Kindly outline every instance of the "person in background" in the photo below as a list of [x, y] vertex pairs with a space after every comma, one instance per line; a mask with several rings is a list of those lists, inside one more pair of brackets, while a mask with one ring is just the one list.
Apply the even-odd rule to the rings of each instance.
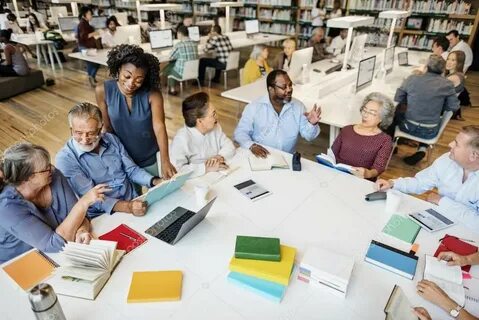
[[34, 33], [37, 31], [43, 32], [47, 30], [46, 26], [41, 26], [41, 25], [36, 15], [32, 13], [29, 13], [27, 16], [28, 20], [27, 31], [29, 33]]
[[338, 163], [348, 164], [352, 166], [354, 170], [353, 174], [362, 178], [374, 180], [383, 172], [385, 171], [388, 160], [392, 150], [392, 140], [390, 136], [382, 131], [390, 126], [394, 116], [395, 106], [392, 100], [378, 92], [373, 92], [366, 96], [360, 108], [361, 116], [361, 123], [344, 127], [332, 145], [332, 150]]
[[449, 49], [449, 52], [459, 51], [463, 51], [465, 55], [465, 59], [463, 73], [465, 74], [469, 68], [472, 64], [473, 58], [473, 52], [471, 48], [465, 41], [460, 39], [459, 36], [459, 32], [456, 30], [452, 30], [447, 33], [446, 37], [448, 40], [450, 45], [448, 51]]
[[157, 160], [157, 154], [160, 150], [161, 162], [161, 178], [170, 179], [177, 172], [170, 162], [168, 147], [168, 137], [165, 124], [165, 117], [162, 94], [159, 88], [159, 60], [153, 55], [145, 52], [139, 46], [122, 44], [109, 50], [107, 63], [110, 76], [114, 79], [105, 81], [104, 84], [96, 87], [96, 101], [102, 112], [104, 124], [104, 131], [116, 134], [135, 163], [154, 176], [160, 176]]
[[313, 51], [312, 62], [315, 62], [329, 57], [329, 55], [326, 51], [326, 42], [324, 38], [325, 34], [324, 28], [322, 27], [318, 27], [314, 29], [313, 29], [311, 37], [308, 43], [308, 47], [313, 47]]
[[281, 69], [287, 71], [288, 71], [291, 63], [292, 57], [293, 54], [296, 49], [296, 40], [292, 38], [289, 38], [283, 41], [283, 52], [277, 54], [274, 64], [274, 69]]
[[17, 34], [24, 34], [24, 32], [21, 28], [18, 22], [16, 15], [12, 13], [8, 13], [6, 17], [7, 19], [5, 22], [5, 27], [7, 30], [10, 29], [12, 30], [12, 33]]
[[233, 143], [224, 133], [218, 122], [215, 107], [210, 103], [208, 93], [200, 92], [190, 96], [183, 101], [182, 106], [183, 115], [185, 122], [185, 126], [178, 131], [172, 142], [171, 147], [172, 162], [179, 171], [186, 171], [193, 170], [193, 177], [197, 177], [206, 173], [228, 169], [226, 161], [233, 157], [235, 153], [235, 147]]
[[220, 25], [214, 25], [211, 29], [206, 45], [205, 43], [204, 52], [214, 51], [216, 58], [201, 58], [199, 66], [199, 79], [202, 86], [204, 86], [204, 80], [205, 76], [206, 68], [209, 67], [215, 68], [215, 75], [212, 81], [218, 84], [220, 80], [221, 70], [225, 70], [227, 60], [230, 53], [233, 49], [232, 45], [228, 36], [222, 34]]
[[447, 60], [448, 55], [449, 43], [448, 39], [444, 36], [438, 36], [433, 40], [432, 49], [433, 54], [440, 56], [445, 60]]
[[4, 50], [5, 60], [3, 64], [0, 64], [0, 77], [20, 76], [24, 76], [30, 73], [30, 69], [26, 60], [23, 54], [22, 55], [23, 46], [16, 44], [11, 41], [11, 30], [0, 30], [0, 41], [4, 46]]
[[[196, 42], [190, 40], [189, 35], [188, 28], [182, 24], [177, 31], [177, 35], [179, 42], [176, 43], [170, 55], [170, 63], [163, 69], [162, 73], [167, 76], [172, 75], [178, 78], [182, 78], [183, 75], [185, 62], [198, 59], [198, 46]], [[177, 93], [175, 86], [176, 82], [174, 79], [169, 78], [168, 81], [169, 94], [176, 95]]]
[[103, 48], [112, 48], [118, 44], [114, 42], [114, 37], [118, 26], [119, 28], [120, 24], [115, 16], [110, 16], [106, 21], [106, 26], [107, 30], [102, 34], [101, 41]]
[[[333, 3], [333, 8], [330, 14], [328, 16], [327, 14], [327, 19], [331, 19], [340, 17], [344, 16], [341, 7], [341, 0], [334, 0]], [[331, 39], [339, 35], [341, 29], [337, 28], [330, 28], [329, 27], [327, 36]]]
[[[448, 56], [446, 61], [445, 74], [446, 78], [452, 82], [454, 86], [456, 94], [459, 96], [465, 89], [465, 77], [462, 71], [464, 68], [465, 56], [464, 52], [460, 51], [452, 51]], [[459, 109], [453, 114], [453, 119], [459, 120], [463, 120], [460, 106]]]
[[269, 53], [268, 48], [264, 45], [260, 44], [254, 46], [249, 59], [246, 63], [244, 67], [243, 74], [244, 84], [248, 84], [253, 82], [261, 78], [266, 76], [271, 70], [271, 69], [267, 62], [268, 57]]
[[[438, 306], [455, 319], [462, 320], [478, 320], [478, 318], [472, 315], [452, 299], [434, 282], [426, 280], [420, 280], [417, 285], [417, 292], [421, 297]], [[475, 253], [467, 256], [463, 256], [452, 252], [442, 252], [438, 255], [438, 259], [446, 261], [449, 266], [456, 266], [479, 265], [479, 254]], [[416, 314], [420, 320], [433, 320], [425, 308], [419, 307], [414, 308]]]
[[311, 10], [311, 23], [313, 27], [320, 27], [324, 26], [325, 21], [327, 12], [326, 9], [325, 4], [325, 0], [317, 0], [316, 3], [315, 7]]
[[346, 40], [348, 32], [348, 29], [341, 29], [339, 35], [333, 38], [333, 39], [329, 47], [326, 49], [329, 53], [337, 55], [341, 53], [344, 49], [346, 46]]
[[111, 214], [115, 212], [121, 212], [130, 213], [136, 216], [145, 215], [147, 206], [145, 202], [140, 200], [132, 200], [138, 196], [133, 183], [148, 187], [152, 187], [160, 183], [162, 179], [153, 176], [136, 165], [132, 160], [118, 138], [114, 134], [101, 132], [103, 124], [101, 112], [99, 108], [89, 103], [79, 103], [68, 112], [68, 119], [72, 136], [56, 156], [56, 163], [57, 167], [67, 179], [72, 188], [78, 196], [84, 196], [94, 185], [103, 184], [108, 185], [111, 190], [106, 192], [103, 201], [92, 204], [88, 209], [88, 218], [93, 218], [104, 213]]
[[184, 14], [182, 21], [178, 24], [177, 29], [181, 26], [189, 27], [193, 25], [193, 16], [190, 14], [186, 14], [185, 16]]
[[297, 140], [299, 134], [308, 141], [314, 140], [320, 133], [319, 123], [321, 112], [321, 108], [315, 105], [311, 111], [307, 112], [303, 103], [293, 98], [292, 99], [293, 85], [287, 73], [282, 70], [274, 70], [268, 74], [266, 79], [268, 94], [252, 102], [245, 107], [241, 118], [234, 132], [234, 139], [239, 143], [242, 148], [249, 149], [255, 156], [265, 158], [270, 154], [267, 149], [261, 145], [272, 147], [290, 153], [294, 152]]
[[479, 232], [479, 193], [477, 192], [479, 183], [479, 125], [470, 125], [462, 128], [454, 140], [449, 144], [450, 152], [442, 155], [429, 167], [419, 172], [412, 178], [400, 178], [392, 180], [379, 179], [376, 183], [376, 188], [382, 192], [391, 188], [405, 193], [418, 194], [437, 188], [439, 194], [433, 193], [428, 194], [427, 201], [432, 203], [438, 205], [438, 210], [449, 219], [453, 221], [462, 223], [474, 232]]
[[59, 252], [68, 240], [87, 244], [93, 238], [90, 232], [90, 223], [86, 216], [87, 209], [91, 204], [104, 199], [103, 193], [109, 189], [104, 185], [98, 185], [94, 187], [78, 200], [62, 173], [51, 165], [50, 156], [47, 150], [40, 146], [22, 142], [9, 147], [4, 151], [0, 166], [0, 239], [0, 263], [7, 261], [35, 247], [44, 252]]
[[[427, 139], [431, 139], [437, 135], [440, 128], [441, 116], [445, 111], [456, 111], [459, 107], [459, 101], [456, 95], [452, 82], [446, 79], [442, 75], [445, 68], [445, 61], [439, 56], [432, 54], [429, 58], [427, 64], [427, 72], [424, 74], [414, 74], [405, 79], [401, 86], [397, 89], [394, 100], [400, 104], [408, 106], [406, 112], [396, 112], [396, 116], [392, 125], [388, 129], [388, 133], [393, 137], [396, 124], [403, 131], [419, 138]], [[423, 159], [429, 146], [420, 142], [417, 152], [413, 155], [404, 158], [404, 162], [409, 165], [414, 165]]]
[[[92, 8], [85, 6], [80, 8], [79, 17], [80, 21], [77, 28], [78, 30], [78, 44], [80, 50], [89, 49], [96, 49], [97, 47], [95, 38], [100, 37], [98, 32], [90, 25], [93, 15]], [[90, 62], [86, 61], [88, 78], [90, 84], [93, 88], [97, 85], [96, 75], [100, 65], [95, 63]]]
[[137, 21], [133, 16], [129, 15], [127, 17], [128, 25], [133, 25], [137, 24]]

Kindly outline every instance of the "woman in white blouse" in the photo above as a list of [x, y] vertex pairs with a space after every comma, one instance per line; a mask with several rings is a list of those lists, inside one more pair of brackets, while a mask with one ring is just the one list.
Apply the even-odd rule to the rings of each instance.
[[205, 92], [200, 92], [190, 96], [183, 101], [182, 106], [182, 110], [185, 121], [185, 126], [178, 131], [172, 142], [170, 152], [170, 157], [173, 165], [180, 171], [194, 170], [192, 177], [197, 177], [209, 172], [219, 171], [228, 169], [227, 160], [234, 156], [235, 152], [235, 148], [233, 143], [224, 133], [218, 123], [215, 107], [209, 102], [209, 97]]

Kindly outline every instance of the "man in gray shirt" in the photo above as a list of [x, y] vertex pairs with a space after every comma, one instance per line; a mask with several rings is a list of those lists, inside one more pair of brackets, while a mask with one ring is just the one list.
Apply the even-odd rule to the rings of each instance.
[[[407, 105], [407, 109], [405, 113], [397, 113], [395, 123], [402, 131], [417, 137], [425, 139], [431, 139], [437, 135], [440, 127], [441, 117], [442, 113], [448, 111], [456, 111], [459, 107], [459, 101], [455, 92], [453, 83], [442, 76], [445, 66], [445, 61], [439, 56], [434, 54], [429, 57], [427, 65], [427, 73], [418, 75], [412, 75], [407, 78], [397, 90], [394, 99], [397, 103]], [[407, 164], [414, 165], [422, 159], [423, 159], [428, 146], [425, 144], [420, 144], [418, 150], [415, 154], [404, 159]]]

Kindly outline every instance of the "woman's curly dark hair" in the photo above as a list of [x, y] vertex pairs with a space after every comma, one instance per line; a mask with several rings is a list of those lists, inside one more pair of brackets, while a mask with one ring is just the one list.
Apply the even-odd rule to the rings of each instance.
[[136, 45], [123, 44], [115, 47], [109, 51], [108, 56], [107, 64], [110, 76], [118, 80], [120, 70], [122, 65], [129, 63], [133, 64], [136, 67], [145, 70], [145, 80], [141, 86], [149, 90], [159, 88], [160, 73], [159, 60], [153, 55], [149, 53], [145, 53], [143, 49]]

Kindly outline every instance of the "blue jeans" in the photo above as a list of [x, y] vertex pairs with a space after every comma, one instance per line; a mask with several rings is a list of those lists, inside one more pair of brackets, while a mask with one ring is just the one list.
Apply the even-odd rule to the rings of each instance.
[[432, 127], [425, 127], [418, 125], [412, 123], [404, 119], [404, 120], [399, 123], [399, 127], [402, 131], [412, 135], [419, 138], [426, 139], [431, 139], [435, 137], [438, 133], [440, 126], [440, 125], [430, 128]]
[[[99, 64], [94, 63], [90, 62], [86, 62], [87, 68], [87, 72], [88, 76], [95, 78], [98, 70], [100, 66]], [[89, 49], [84, 47], [79, 47], [80, 50], [85, 49]]]

